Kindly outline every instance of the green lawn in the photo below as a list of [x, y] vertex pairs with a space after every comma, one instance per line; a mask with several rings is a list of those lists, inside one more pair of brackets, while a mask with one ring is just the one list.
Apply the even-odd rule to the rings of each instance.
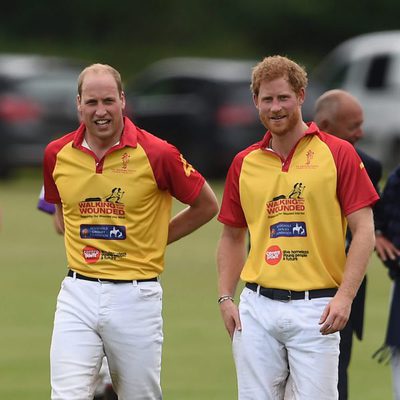
[[[48, 356], [52, 322], [56, 298], [60, 283], [66, 273], [63, 239], [54, 233], [50, 217], [36, 211], [36, 204], [41, 182], [39, 174], [28, 171], [11, 182], [0, 182], [0, 205], [3, 215], [0, 235], [1, 271], [0, 291], [1, 295], [0, 342], [0, 400], [41, 400], [50, 398]], [[165, 343], [164, 348], [162, 384], [165, 400], [228, 400], [236, 398], [236, 383], [228, 336], [225, 332], [216, 302], [216, 284], [215, 251], [220, 229], [219, 223], [215, 220], [204, 228], [168, 248], [165, 272], [162, 277], [164, 292]], [[374, 256], [369, 269], [369, 279], [365, 333], [365, 340], [355, 343], [350, 376], [351, 400], [391, 399], [390, 367], [380, 365], [370, 356], [381, 345], [385, 332], [390, 284], [384, 269]], [[220, 196], [222, 184], [211, 184]]]

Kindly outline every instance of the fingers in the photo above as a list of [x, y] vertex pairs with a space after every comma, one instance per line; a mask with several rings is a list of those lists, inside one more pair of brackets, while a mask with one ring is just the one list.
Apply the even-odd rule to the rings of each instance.
[[389, 259], [394, 260], [398, 257], [400, 256], [400, 250], [395, 247], [389, 240], [382, 236], [378, 236], [376, 239], [376, 246], [375, 244], [377, 254], [382, 261], [386, 261]]
[[224, 323], [230, 337], [232, 340], [235, 330], [241, 331], [242, 327], [237, 306], [233, 302], [227, 301], [221, 304], [221, 312]]
[[319, 324], [323, 324], [326, 320], [329, 313], [330, 308], [330, 304], [328, 304], [325, 308], [320, 318], [319, 323]]
[[320, 329], [320, 331], [322, 335], [326, 335], [334, 333], [338, 331], [340, 331], [346, 326], [347, 320], [345, 319], [341, 319], [337, 318], [332, 321], [328, 323], [328, 320], [324, 323]]
[[322, 335], [326, 335], [334, 333], [343, 329], [347, 323], [350, 314], [351, 304], [349, 306], [345, 306], [341, 304], [339, 304], [338, 300], [334, 298], [325, 308], [322, 314], [320, 319], [319, 324], [322, 324], [320, 331]]

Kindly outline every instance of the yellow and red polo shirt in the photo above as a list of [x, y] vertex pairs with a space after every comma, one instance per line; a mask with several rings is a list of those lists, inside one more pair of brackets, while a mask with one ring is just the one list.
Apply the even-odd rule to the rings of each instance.
[[192, 204], [199, 194], [205, 180], [182, 156], [174, 146], [135, 126], [129, 119], [125, 118], [123, 132], [119, 143], [109, 150], [102, 160], [98, 160], [93, 152], [83, 145], [85, 130], [85, 126], [81, 125], [78, 129], [49, 144], [45, 150], [44, 167], [45, 200], [52, 203], [62, 203], [65, 227], [65, 243], [69, 268], [79, 273], [92, 277], [106, 279], [144, 279], [157, 276], [163, 271], [165, 251], [171, 214], [172, 196], [186, 204]]
[[312, 122], [305, 134], [297, 143], [286, 160], [282, 160], [277, 153], [267, 147], [272, 135], [268, 131], [263, 140], [251, 146], [238, 154], [233, 161], [228, 174], [220, 213], [217, 219], [222, 223], [235, 227], [248, 227], [250, 234], [250, 251], [240, 278], [247, 282], [254, 282], [265, 287], [302, 291], [306, 290], [338, 287], [342, 280], [345, 262], [345, 236], [347, 225], [346, 216], [364, 207], [373, 205], [379, 198], [356, 151], [351, 144], [319, 130]]

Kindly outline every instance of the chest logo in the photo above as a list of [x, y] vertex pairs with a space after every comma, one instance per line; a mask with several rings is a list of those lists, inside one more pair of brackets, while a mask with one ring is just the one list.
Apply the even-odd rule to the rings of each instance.
[[125, 226], [117, 225], [80, 225], [80, 237], [84, 239], [93, 239], [114, 240], [122, 240], [126, 239], [126, 230]]
[[89, 197], [79, 202], [79, 207], [80, 213], [82, 217], [105, 216], [112, 216], [120, 218], [125, 218], [125, 206], [122, 200], [125, 193], [121, 187], [115, 187], [105, 196], [101, 197]]
[[122, 160], [122, 169], [126, 170], [128, 168], [128, 164], [130, 157], [131, 156], [127, 153], [124, 153], [121, 158]]
[[293, 188], [287, 195], [283, 194], [276, 196], [270, 201], [266, 203], [266, 210], [269, 217], [273, 217], [282, 214], [287, 215], [300, 214], [304, 214], [305, 210], [305, 201], [302, 195], [305, 189], [306, 188], [302, 182], [298, 182], [294, 184]]
[[268, 248], [265, 253], [265, 260], [267, 264], [271, 265], [275, 265], [279, 263], [281, 261], [282, 257], [282, 251], [280, 247], [276, 245], [273, 245]]
[[306, 237], [307, 235], [306, 224], [300, 220], [296, 222], [281, 222], [274, 224], [270, 226], [270, 238], [287, 237]]
[[296, 165], [296, 169], [316, 169], [318, 166], [313, 161], [315, 153], [313, 150], [309, 149], [305, 154], [305, 161], [301, 164]]

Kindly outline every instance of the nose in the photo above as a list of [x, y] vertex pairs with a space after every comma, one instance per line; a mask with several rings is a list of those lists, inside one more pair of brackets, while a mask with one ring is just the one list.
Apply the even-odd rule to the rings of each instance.
[[271, 111], [274, 112], [279, 112], [281, 109], [281, 104], [279, 100], [278, 99], [274, 99], [272, 102], [271, 107]]
[[96, 108], [96, 115], [99, 116], [104, 116], [106, 113], [107, 112], [106, 109], [103, 104], [99, 103]]

